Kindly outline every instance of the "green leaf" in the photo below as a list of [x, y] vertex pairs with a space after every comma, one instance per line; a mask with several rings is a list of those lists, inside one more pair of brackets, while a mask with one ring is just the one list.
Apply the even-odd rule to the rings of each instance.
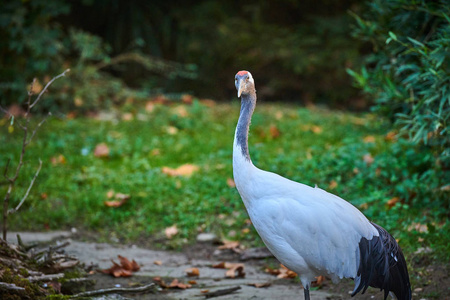
[[424, 48], [426, 47], [424, 44], [412, 38], [408, 37], [407, 38], [408, 40], [417, 45]]
[[389, 33], [388, 33], [391, 38], [396, 41], [398, 40], [397, 37], [393, 32], [389, 31]]

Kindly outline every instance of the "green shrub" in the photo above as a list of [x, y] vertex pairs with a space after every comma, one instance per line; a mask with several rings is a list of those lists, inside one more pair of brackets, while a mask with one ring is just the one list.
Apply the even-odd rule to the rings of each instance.
[[376, 101], [375, 110], [382, 114], [387, 115], [414, 143], [422, 143], [432, 148], [448, 168], [450, 153], [450, 12], [450, 7], [447, 1], [401, 0], [377, 0], [368, 2], [367, 8], [361, 16], [354, 15], [357, 25], [353, 31], [354, 36], [372, 46], [372, 52], [365, 57], [365, 64], [359, 73], [349, 69], [348, 73], [354, 77], [356, 85]]

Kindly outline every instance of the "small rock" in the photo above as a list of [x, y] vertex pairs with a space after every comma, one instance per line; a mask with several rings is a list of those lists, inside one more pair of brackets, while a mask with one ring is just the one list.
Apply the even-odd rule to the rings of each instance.
[[201, 233], [197, 235], [197, 241], [200, 242], [214, 242], [218, 241], [218, 240], [217, 236], [213, 233]]

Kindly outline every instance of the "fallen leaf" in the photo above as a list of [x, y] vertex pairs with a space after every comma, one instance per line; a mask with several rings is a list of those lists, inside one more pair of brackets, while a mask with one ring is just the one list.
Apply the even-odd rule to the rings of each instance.
[[200, 100], [200, 102], [201, 103], [206, 106], [208, 107], [212, 107], [216, 105], [214, 104], [216, 104], [214, 100], [208, 99], [204, 99]]
[[153, 262], [155, 265], [162, 265], [162, 261], [158, 260], [157, 260]]
[[197, 283], [197, 281], [195, 280], [189, 280], [188, 283], [192, 285], [196, 285]]
[[248, 234], [250, 231], [250, 229], [248, 228], [244, 228], [240, 231], [244, 234]]
[[102, 158], [103, 157], [108, 157], [109, 155], [109, 149], [106, 143], [101, 143], [97, 145], [96, 146], [94, 152], [94, 156]]
[[145, 110], [150, 113], [154, 111], [155, 105], [152, 101], [148, 101], [145, 106]]
[[166, 132], [170, 135], [176, 135], [174, 134], [178, 133], [178, 128], [177, 128], [173, 126], [169, 126], [166, 128]]
[[169, 287], [172, 288], [178, 288], [182, 289], [191, 288], [191, 285], [190, 284], [186, 284], [181, 282], [180, 283], [178, 279], [174, 279], [170, 284]]
[[117, 278], [118, 277], [128, 277], [132, 276], [132, 273], [139, 270], [140, 266], [133, 260], [131, 262], [125, 257], [118, 255], [119, 261], [120, 261], [120, 265], [115, 262], [112, 260], [110, 261], [114, 264], [108, 269], [101, 270], [102, 273], [109, 274]]
[[165, 230], [165, 234], [168, 239], [170, 239], [179, 232], [178, 231], [176, 224], [173, 224], [175, 225], [166, 228]]
[[318, 287], [322, 286], [324, 281], [325, 281], [325, 277], [321, 275], [317, 277], [316, 276], [316, 280], [312, 282], [311, 281], [311, 286], [314, 287]]
[[388, 132], [385, 136], [385, 140], [388, 141], [396, 141], [397, 139], [397, 133], [393, 131]]
[[332, 180], [329, 185], [329, 187], [328, 185], [329, 189], [335, 189], [338, 185], [338, 183], [334, 180]]
[[374, 158], [372, 157], [370, 153], [366, 154], [363, 157], [363, 161], [368, 165], [372, 164], [374, 162]]
[[106, 195], [108, 199], [110, 199], [114, 196], [115, 192], [113, 190], [109, 190]]
[[230, 249], [234, 251], [236, 249], [240, 247], [240, 243], [237, 241], [230, 241], [224, 240], [222, 245], [217, 248], [221, 250], [226, 249]]
[[226, 277], [229, 278], [241, 278], [245, 277], [244, 266], [245, 265], [240, 263], [232, 264], [231, 263], [226, 265], [228, 269], [225, 274]]
[[258, 288], [260, 288], [269, 287], [271, 284], [271, 282], [267, 282], [263, 283], [250, 283], [246, 285], [251, 286]]
[[323, 130], [320, 126], [314, 125], [312, 127], [311, 125], [311, 130], [313, 133], [318, 134], [322, 133]]
[[235, 188], [236, 186], [235, 181], [231, 178], [227, 178], [227, 182], [226, 180], [228, 186], [232, 188]]
[[194, 97], [191, 95], [187, 94], [183, 94], [181, 98], [181, 101], [186, 104], [192, 104], [193, 102]]
[[207, 289], [203, 290], [200, 290], [200, 292], [204, 294], [204, 293], [208, 293], [210, 291]]
[[199, 170], [199, 168], [197, 165], [191, 164], [186, 164], [179, 166], [180, 167], [174, 169], [167, 167], [163, 167], [162, 170], [163, 173], [168, 175], [171, 176], [183, 176], [188, 177], [190, 176], [195, 172]]
[[281, 264], [279, 269], [266, 268], [265, 271], [267, 273], [272, 274], [270, 275], [275, 275], [279, 278], [294, 278], [298, 275], [293, 271], [289, 270], [288, 268]]
[[281, 134], [278, 128], [274, 125], [270, 126], [269, 130], [270, 136], [273, 139], [278, 138], [280, 135]]
[[48, 198], [48, 194], [44, 192], [45, 193], [41, 193], [41, 195], [40, 195], [42, 200], [46, 200]]
[[277, 111], [275, 114], [275, 118], [278, 120], [282, 119], [283, 117], [283, 113], [281, 111]]
[[373, 136], [369, 136], [371, 135], [364, 137], [363, 141], [365, 142], [363, 143], [374, 143], [375, 141], [375, 137]]
[[197, 268], [188, 268], [190, 269], [186, 269], [185, 271], [187, 274], [187, 276], [192, 277], [200, 276], [199, 275], [199, 269]]
[[60, 155], [52, 157], [51, 157], [50, 161], [51, 160], [52, 165], [65, 164], [66, 164], [66, 157], [65, 159], [64, 155], [60, 154]]
[[398, 197], [394, 197], [390, 199], [389, 199], [386, 204], [387, 205], [389, 209], [395, 206], [395, 204], [399, 202], [400, 200], [400, 198]]
[[415, 230], [421, 233], [425, 233], [428, 232], [428, 226], [425, 224], [417, 223], [413, 222], [408, 228], [408, 232], [409, 231]]
[[157, 156], [160, 155], [160, 150], [158, 148], [156, 148], [154, 149], [149, 153], [153, 156]]
[[[119, 193], [114, 194], [114, 192], [113, 191], [109, 191], [107, 194], [107, 197], [111, 196], [112, 197], [113, 195], [115, 200], [109, 201], [104, 201], [104, 205], [108, 207], [119, 207], [126, 203], [131, 197], [130, 195]], [[112, 196], [111, 194], [110, 192], [112, 192]]]
[[132, 121], [134, 119], [134, 115], [133, 114], [128, 112], [129, 113], [124, 113], [122, 116], [122, 120], [125, 121]]
[[127, 258], [120, 255], [118, 255], [119, 260], [122, 267], [127, 270], [134, 272], [138, 271], [140, 268], [140, 267], [135, 260], [129, 261]]
[[225, 262], [221, 262], [219, 263], [211, 266], [214, 268], [216, 268], [225, 269], [226, 267], [225, 268], [226, 263]]
[[369, 206], [368, 203], [362, 203], [359, 207], [364, 210], [368, 209]]
[[178, 116], [183, 118], [188, 116], [189, 115], [187, 109], [186, 111], [186, 107], [184, 105], [180, 105], [173, 108], [173, 112]]

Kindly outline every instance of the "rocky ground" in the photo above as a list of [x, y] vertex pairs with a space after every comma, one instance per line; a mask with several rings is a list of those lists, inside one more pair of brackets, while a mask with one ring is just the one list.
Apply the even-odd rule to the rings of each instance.
[[[155, 287], [150, 292], [127, 294], [110, 294], [97, 297], [97, 299], [204, 299], [208, 296], [215, 296], [213, 292], [224, 291], [217, 299], [303, 299], [303, 291], [297, 279], [280, 278], [265, 271], [266, 267], [279, 268], [278, 262], [273, 258], [252, 258], [242, 261], [242, 255], [246, 253], [253, 257], [259, 256], [265, 252], [254, 252], [236, 253], [228, 249], [220, 250], [210, 242], [201, 242], [177, 252], [147, 249], [136, 245], [116, 245], [83, 241], [75, 236], [70, 232], [59, 232], [35, 233], [20, 233], [23, 243], [42, 242], [52, 242], [56, 244], [69, 243], [64, 249], [67, 254], [75, 256], [87, 266], [92, 266], [92, 273], [87, 277], [96, 283], [88, 289], [93, 290], [112, 288], [130, 287], [155, 283]], [[421, 287], [415, 287], [413, 299], [450, 299], [449, 294], [450, 280], [448, 274], [448, 265], [441, 266], [435, 265], [422, 269], [429, 278]], [[318, 289], [311, 291], [311, 299], [315, 300], [336, 299], [351, 299], [349, 293], [353, 288], [352, 280], [346, 280], [336, 285], [326, 279]], [[111, 260], [118, 262], [118, 255], [126, 257], [130, 260], [135, 260], [140, 266], [140, 270], [127, 277], [116, 278], [110, 275], [99, 272], [94, 270], [107, 269], [112, 266]], [[237, 270], [234, 278], [226, 278], [227, 269], [211, 267], [224, 262], [231, 264], [243, 264], [244, 278]], [[361, 300], [368, 299], [382, 299], [382, 293], [374, 289], [370, 289], [363, 295], [358, 295], [355, 299]], [[191, 270], [196, 267], [199, 276], [188, 276], [186, 270]], [[9, 237], [10, 242], [16, 242], [16, 233], [10, 232]], [[176, 287], [169, 287], [171, 283]]]

